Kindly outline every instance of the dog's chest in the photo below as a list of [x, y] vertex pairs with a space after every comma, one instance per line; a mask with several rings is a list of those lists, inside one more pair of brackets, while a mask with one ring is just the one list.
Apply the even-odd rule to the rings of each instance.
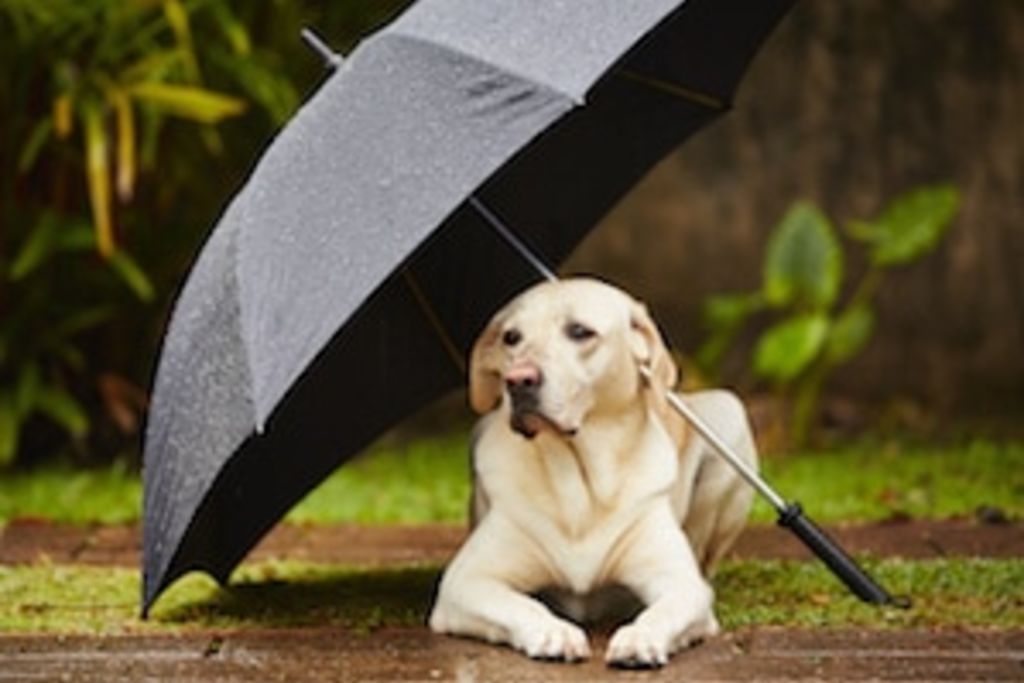
[[[604, 580], [623, 541], [644, 516], [657, 506], [667, 504], [668, 492], [678, 473], [678, 456], [671, 441], [661, 429], [645, 431], [633, 444], [630, 452], [608, 447], [608, 442], [597, 438], [588, 443], [570, 445], [552, 440], [546, 443], [532, 444], [541, 448], [511, 452], [505, 447], [488, 452], [488, 438], [478, 443], [478, 474], [490, 496], [493, 507], [498, 508], [530, 538], [533, 546], [541, 552], [558, 582], [579, 592], [589, 591]], [[502, 458], [490, 458], [495, 453], [502, 453]]]

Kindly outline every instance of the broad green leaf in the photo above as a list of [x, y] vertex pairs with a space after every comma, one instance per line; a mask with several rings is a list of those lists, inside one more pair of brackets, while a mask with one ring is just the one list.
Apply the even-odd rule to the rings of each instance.
[[9, 271], [9, 279], [16, 282], [25, 278], [41, 265], [54, 248], [56, 224], [52, 213], [44, 212], [39, 221], [31, 231], [28, 237], [16, 255]]
[[825, 314], [813, 313], [798, 315], [787, 319], [768, 329], [760, 338], [754, 351], [754, 372], [762, 377], [781, 382], [790, 381], [802, 373], [819, 356], [827, 336], [830, 324], [829, 318]]
[[711, 296], [704, 304], [702, 313], [705, 324], [710, 330], [715, 331], [723, 329], [730, 329], [740, 324], [751, 314], [761, 309], [764, 303], [761, 294], [757, 293], [726, 294]]
[[125, 283], [140, 300], [146, 302], [152, 301], [155, 296], [155, 290], [148, 277], [137, 263], [126, 253], [120, 250], [115, 252], [110, 256], [109, 263]]
[[131, 94], [140, 101], [159, 109], [163, 112], [203, 123], [215, 123], [225, 118], [238, 115], [246, 109], [246, 103], [242, 100], [198, 87], [151, 82], [143, 82], [131, 86]]
[[90, 423], [87, 413], [77, 401], [67, 391], [60, 387], [51, 385], [40, 387], [36, 397], [36, 405], [38, 409], [67, 431], [73, 438], [82, 438], [88, 434]]
[[950, 225], [959, 205], [959, 192], [949, 184], [924, 187], [897, 197], [883, 211], [880, 217], [872, 222], [857, 221], [849, 223], [848, 230], [850, 235], [871, 244], [871, 258], [874, 264], [880, 266], [903, 264], [911, 261], [928, 252], [936, 246]]
[[840, 315], [830, 327], [825, 349], [825, 356], [829, 363], [836, 365], [843, 363], [857, 354], [866, 344], [870, 338], [873, 331], [875, 318], [871, 309], [865, 305], [854, 307]]
[[751, 293], [719, 295], [710, 297], [703, 306], [703, 315], [704, 323], [709, 335], [695, 355], [695, 359], [699, 367], [710, 376], [716, 375], [722, 358], [749, 315], [764, 307], [764, 302], [760, 292]]
[[0, 467], [6, 466], [12, 463], [16, 456], [20, 437], [20, 421], [13, 398], [10, 393], [0, 390]]
[[768, 245], [764, 273], [764, 295], [769, 304], [779, 307], [793, 305], [799, 308], [826, 309], [834, 303], [839, 292], [842, 277], [843, 259], [841, 248], [831, 224], [820, 210], [808, 202], [797, 202], [789, 210], [775, 230]]

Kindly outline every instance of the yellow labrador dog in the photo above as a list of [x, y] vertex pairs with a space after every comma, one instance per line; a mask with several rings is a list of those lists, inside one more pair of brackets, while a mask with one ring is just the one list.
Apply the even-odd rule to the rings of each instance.
[[[672, 653], [718, 631], [707, 577], [741, 532], [751, 503], [752, 491], [665, 405], [664, 392], [676, 383], [677, 370], [644, 306], [616, 287], [583, 278], [547, 282], [527, 290], [496, 314], [476, 343], [470, 358], [470, 403], [482, 416], [473, 438], [472, 532], [445, 571], [429, 622], [432, 630], [508, 644], [535, 658], [574, 661], [591, 656], [587, 636], [574, 621], [592, 616], [613, 587], [629, 591], [642, 606], [642, 612], [612, 634], [605, 659], [611, 665], [635, 667], [663, 666]], [[711, 390], [682, 397], [753, 466], [757, 457], [745, 410], [734, 394]], [[650, 367], [652, 380], [642, 378], [640, 366]]]

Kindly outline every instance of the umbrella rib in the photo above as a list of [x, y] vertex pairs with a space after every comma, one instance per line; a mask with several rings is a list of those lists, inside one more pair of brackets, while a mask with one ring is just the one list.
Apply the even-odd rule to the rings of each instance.
[[301, 30], [300, 35], [310, 48], [314, 50], [324, 61], [326, 67], [333, 70], [338, 68], [344, 63], [344, 57], [330, 48], [326, 43], [313, 29], [306, 27]]
[[549, 281], [556, 281], [558, 278], [554, 271], [545, 264], [538, 255], [513, 233], [495, 213], [475, 196], [470, 196], [468, 202], [503, 239], [511, 246], [541, 275]]
[[403, 278], [425, 317], [437, 336], [442, 346], [462, 376], [465, 376], [467, 370], [465, 360], [443, 324], [436, 311], [429, 301], [416, 280], [412, 272], [408, 267], [402, 270]]
[[665, 80], [626, 69], [619, 69], [616, 74], [626, 79], [661, 91], [716, 111], [723, 111], [730, 108], [730, 104], [725, 100], [713, 95]]

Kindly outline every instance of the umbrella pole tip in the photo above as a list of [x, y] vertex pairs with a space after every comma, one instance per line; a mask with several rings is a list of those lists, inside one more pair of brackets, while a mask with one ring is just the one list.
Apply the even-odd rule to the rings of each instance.
[[328, 68], [335, 69], [339, 68], [345, 60], [340, 54], [333, 51], [315, 31], [308, 27], [303, 27], [300, 32], [301, 37], [307, 45], [323, 58]]

